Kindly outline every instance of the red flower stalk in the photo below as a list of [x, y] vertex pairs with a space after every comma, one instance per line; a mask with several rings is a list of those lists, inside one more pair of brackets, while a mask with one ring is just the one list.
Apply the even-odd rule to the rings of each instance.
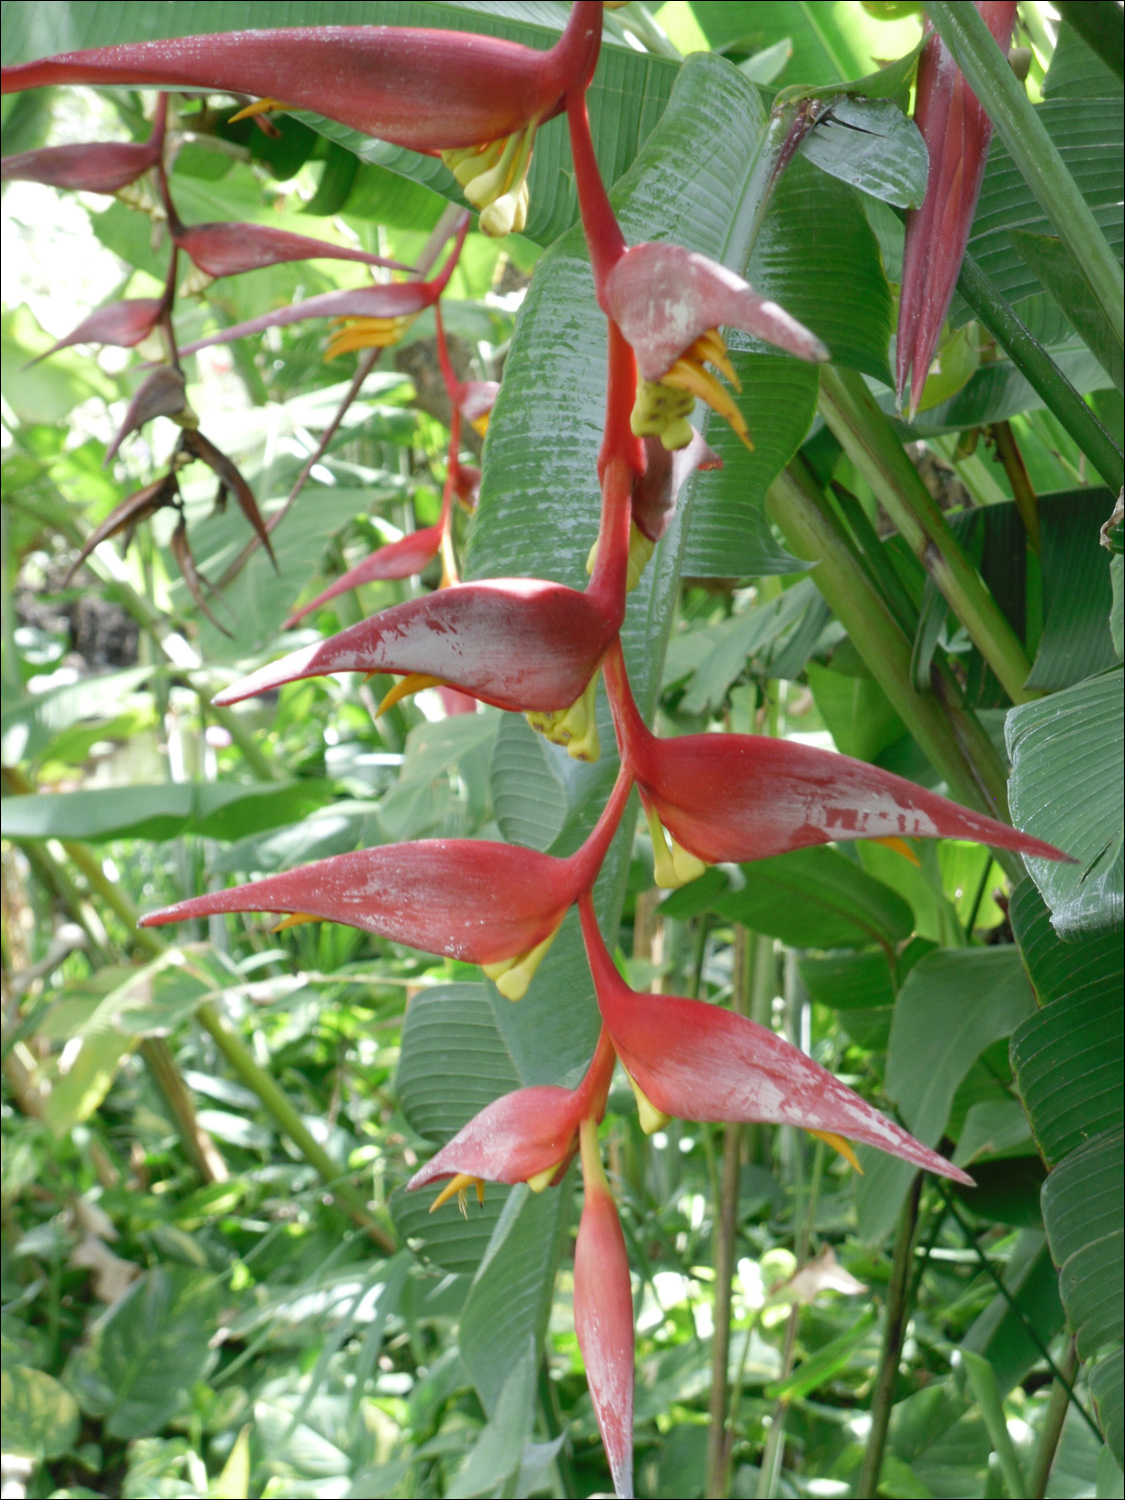
[[[938, 35], [932, 34], [919, 62], [914, 117], [929, 151], [929, 173], [922, 207], [907, 214], [896, 358], [897, 399], [901, 408], [908, 381], [910, 386], [909, 416], [912, 421], [921, 404], [927, 375], [961, 267], [986, 166], [992, 124]], [[1016, 16], [1017, 5], [1009, 0], [978, 0], [977, 7], [1001, 50], [1007, 51]]]
[[643, 1128], [653, 1131], [673, 1116], [698, 1121], [786, 1124], [797, 1126], [823, 1138], [856, 1165], [848, 1140], [869, 1144], [922, 1168], [971, 1185], [971, 1178], [885, 1117], [818, 1064], [768, 1028], [713, 1004], [674, 996], [638, 995], [620, 976], [602, 938], [589, 896], [579, 899], [582, 928], [602, 1018], [637, 1095]]
[[167, 110], [167, 95], [162, 93], [158, 98], [151, 134], [147, 142], [93, 142], [38, 149], [5, 157], [0, 162], [0, 181], [32, 181], [62, 189], [114, 194], [134, 181], [162, 158]]
[[3, 92], [62, 83], [152, 85], [256, 94], [268, 107], [305, 108], [388, 142], [433, 155], [442, 153], [474, 206], [484, 210], [480, 227], [496, 234], [522, 227], [526, 212], [526, 175], [536, 128], [563, 108], [568, 89], [585, 87], [596, 65], [601, 33], [601, 5], [593, 0], [579, 0], [558, 43], [545, 53], [497, 38], [431, 29], [333, 26], [237, 32], [146, 42], [69, 53], [3, 70]]
[[593, 1059], [579, 1087], [573, 1090], [553, 1085], [519, 1089], [494, 1101], [467, 1123], [406, 1185], [412, 1191], [446, 1178], [451, 1179], [432, 1205], [431, 1211], [475, 1182], [481, 1198], [485, 1181], [512, 1184], [526, 1181], [535, 1193], [561, 1181], [577, 1149], [580, 1122], [587, 1117], [601, 1121], [617, 1056], [603, 1026]]
[[616, 1206], [601, 1162], [595, 1118], [585, 1118], [580, 1125], [580, 1142], [584, 1184], [584, 1203], [575, 1250], [573, 1301], [576, 1333], [585, 1364], [591, 1398], [609, 1462], [616, 1496], [633, 1497], [632, 1444], [634, 1385], [634, 1339], [633, 1302], [627, 1254]]
[[478, 381], [462, 382], [456, 376], [449, 354], [439, 302], [434, 309], [439, 364], [452, 408], [483, 438], [487, 431], [490, 414], [499, 390], [499, 383], [494, 381]]
[[[403, 326], [426, 308], [435, 304], [445, 288], [458, 260], [469, 222], [467, 218], [455, 238], [454, 246], [440, 273], [429, 281], [414, 280], [322, 294], [274, 310], [261, 316], [216, 332], [183, 347], [180, 353], [187, 355], [209, 346], [233, 342], [240, 337], [318, 317], [369, 319]], [[348, 344], [337, 338], [329, 353], [339, 353], [350, 347], [362, 347], [377, 341], [368, 338], [366, 344]], [[225, 230], [230, 226], [214, 225], [200, 228]], [[220, 274], [235, 274], [229, 269]], [[268, 231], [275, 236], [282, 231]]]
[[259, 911], [290, 914], [300, 920], [334, 920], [431, 953], [480, 964], [509, 999], [520, 999], [570, 906], [594, 881], [627, 801], [632, 780], [623, 771], [598, 822], [581, 848], [564, 860], [520, 847], [487, 841], [433, 840], [383, 846], [337, 856], [240, 886], [183, 901], [142, 917], [141, 926], [157, 926], [219, 913]]
[[[726, 734], [692, 735], [660, 740], [647, 729], [632, 697], [619, 646], [608, 654], [605, 665], [607, 688], [623, 759], [633, 773], [652, 828], [659, 884], [677, 885], [702, 873], [698, 863], [739, 862], [764, 858], [816, 844], [858, 839], [946, 838], [969, 839], [1039, 858], [1068, 861], [1069, 856], [1040, 840], [952, 802], [881, 768], [829, 751], [767, 737]], [[674, 842], [668, 852], [660, 823]]]

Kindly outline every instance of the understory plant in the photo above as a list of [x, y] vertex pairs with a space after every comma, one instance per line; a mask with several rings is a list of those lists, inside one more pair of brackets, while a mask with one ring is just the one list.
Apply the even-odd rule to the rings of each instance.
[[[825, 8], [576, 3], [567, 8], [371, 5], [341, 26], [292, 4], [256, 31], [224, 30], [224, 7], [170, 6], [155, 21], [96, 8], [15, 6], [5, 39], [6, 183], [114, 199], [88, 220], [125, 269], [106, 297], [57, 335], [13, 309], [5, 365], [5, 1073], [10, 1141], [4, 1401], [22, 1477], [43, 1493], [747, 1494], [1113, 1493], [1122, 1467], [1121, 1204], [1121, 70], [1113, 16], [1015, 3]], [[137, 637], [102, 673], [48, 644], [95, 597]], [[42, 141], [71, 86], [126, 139]]]

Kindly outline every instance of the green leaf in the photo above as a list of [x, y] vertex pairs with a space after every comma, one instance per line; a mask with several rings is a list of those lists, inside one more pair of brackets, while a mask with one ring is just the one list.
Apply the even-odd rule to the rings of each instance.
[[890, 98], [850, 98], [845, 95], [833, 103], [830, 114], [805, 137], [800, 153], [830, 175], [878, 199], [902, 208], [919, 208], [925, 193], [928, 171], [928, 153], [918, 128]]
[[90, 1117], [102, 1102], [111, 1087], [123, 1057], [135, 1047], [135, 1039], [115, 1030], [104, 1029], [82, 1038], [79, 1048], [66, 1058], [67, 1068], [53, 1078], [51, 1090], [43, 1105], [43, 1119], [58, 1140], [65, 1139], [76, 1126]]
[[792, 40], [792, 59], [776, 81], [781, 84], [820, 85], [860, 76], [864, 70], [864, 60], [854, 48], [847, 32], [838, 25], [834, 17], [809, 4], [798, 7], [769, 0], [694, 0], [690, 9], [713, 48], [755, 54], [785, 38]]
[[[1116, 98], [1057, 98], [1036, 106], [1036, 113], [1106, 236], [1115, 255], [1121, 257], [1125, 236], [1119, 209], [1123, 168], [1123, 102], [1120, 92]], [[1013, 229], [1046, 236], [1053, 230], [997, 133], [993, 140], [968, 247], [969, 252], [1005, 298], [1014, 303], [1041, 290], [1040, 282], [1019, 255], [1009, 233]]]
[[1020, 257], [1055, 300], [1060, 308], [1082, 337], [1119, 390], [1125, 385], [1125, 358], [1121, 344], [1107, 324], [1079, 267], [1061, 240], [1013, 228], [1008, 232]]
[[1125, 1138], [1119, 1129], [1101, 1132], [1074, 1151], [1052, 1172], [1043, 1190], [1044, 1217], [1054, 1257], [1060, 1268], [1060, 1285], [1070, 1324], [1076, 1335], [1079, 1355], [1085, 1360], [1095, 1356], [1107, 1344], [1121, 1344], [1125, 1334], [1122, 1308], [1125, 1303], [1122, 1216], [1125, 1199], [1121, 1185], [1125, 1168]]
[[1058, 38], [1043, 86], [1043, 98], [1053, 100], [1063, 98], [1092, 98], [1111, 97], [1122, 90], [1122, 83], [1084, 41], [1065, 18], [1059, 27]]
[[714, 902], [714, 908], [725, 917], [799, 948], [859, 947], [877, 943], [888, 949], [910, 935], [913, 929], [913, 912], [900, 896], [837, 850], [821, 845], [740, 866], [741, 886], [733, 885]]
[[130, 837], [163, 841], [188, 832], [219, 839], [237, 837], [298, 820], [325, 802], [332, 792], [328, 783], [306, 781], [261, 785], [198, 782], [143, 786], [104, 787], [96, 790], [54, 794], [33, 794], [2, 799], [6, 837], [39, 840], [53, 838], [93, 841]]
[[[791, 163], [777, 185], [746, 275], [756, 290], [771, 297], [826, 342], [834, 362], [849, 366], [893, 386], [887, 361], [892, 321], [891, 299], [877, 241], [855, 190], [798, 158]], [[730, 348], [766, 348], [744, 335], [732, 334]], [[832, 224], [832, 235], [824, 235], [824, 224]], [[849, 268], [846, 278], [839, 275], [841, 264]]]
[[[896, 999], [889, 1043], [885, 1088], [908, 1130], [926, 1145], [936, 1146], [947, 1126], [955, 1094], [975, 1061], [987, 1047], [1011, 1034], [1033, 1007], [1033, 996], [1014, 949], [991, 949], [939, 949], [920, 960], [910, 971]], [[856, 1185], [856, 1201], [861, 1233], [866, 1240], [879, 1240], [892, 1228], [916, 1169], [867, 1147], [858, 1148], [865, 1175]]]
[[78, 1436], [80, 1414], [74, 1398], [64, 1386], [47, 1372], [19, 1364], [4, 1367], [0, 1375], [0, 1420], [3, 1424], [5, 1452], [27, 1456], [37, 1462], [60, 1456], [73, 1446]]
[[808, 682], [819, 711], [840, 753], [872, 762], [906, 733], [905, 726], [880, 686], [872, 678], [849, 676], [811, 661], [806, 668]]
[[1041, 560], [1043, 580], [1043, 631], [1028, 686], [1050, 691], [1069, 687], [1116, 664], [1110, 629], [1112, 593], [1108, 553], [1100, 544], [1099, 529], [1114, 500], [1108, 490], [1085, 488], [1040, 497]]
[[787, 1379], [765, 1386], [763, 1393], [767, 1399], [774, 1400], [784, 1398], [790, 1401], [799, 1400], [815, 1392], [847, 1366], [853, 1354], [866, 1339], [875, 1325], [876, 1317], [874, 1310], [869, 1308], [843, 1333], [831, 1340], [798, 1366]]
[[1124, 903], [1122, 849], [1125, 803], [1123, 792], [1122, 700], [1120, 671], [1111, 671], [1011, 711], [1006, 722], [1006, 742], [1013, 769], [1008, 790], [1014, 824], [1070, 853], [1078, 862], [1075, 866], [1033, 859], [1026, 860], [1028, 870], [1051, 910], [1055, 930], [1066, 939], [1106, 926], [1121, 926]]
[[1116, 15], [1087, 0], [1062, 0], [1059, 9], [1062, 16], [1110, 71], [1119, 85], [1125, 81], [1125, 48]]
[[4, 763], [9, 765], [39, 757], [54, 737], [82, 720], [112, 718], [119, 713], [126, 698], [150, 679], [154, 669], [148, 665], [92, 677], [55, 688], [46, 693], [30, 695], [6, 703], [0, 721]]
[[[960, 1346], [986, 1359], [992, 1367], [1001, 1396], [1009, 1394], [1042, 1359], [1042, 1346], [1048, 1347], [1065, 1322], [1065, 1313], [1059, 1296], [1058, 1277], [1044, 1233], [1038, 1227], [1025, 1229], [1017, 1239], [1002, 1274], [1004, 1293], [998, 1293], [965, 1333]], [[969, 1189], [959, 1196], [972, 1207], [975, 1190]], [[1038, 1335], [1038, 1343], [1029, 1330]]]
[[563, 829], [568, 811], [566, 789], [562, 778], [558, 750], [533, 731], [521, 715], [505, 714], [502, 718], [493, 749], [490, 770], [493, 807], [504, 841], [543, 851], [548, 850]]
[[72, 1355], [66, 1367], [66, 1380], [86, 1414], [103, 1420], [109, 1436], [124, 1440], [156, 1434], [186, 1401], [193, 1382], [202, 1379], [217, 1357], [208, 1346], [219, 1313], [215, 1278], [184, 1267], [172, 1266], [149, 1269], [89, 1332], [85, 1341]]
[[451, 1500], [465, 1500], [469, 1497], [506, 1493], [518, 1476], [525, 1445], [531, 1429], [536, 1381], [536, 1351], [534, 1341], [529, 1337], [526, 1350], [510, 1368], [496, 1398], [491, 1417], [482, 1430], [466, 1462], [455, 1476], [446, 1492]]

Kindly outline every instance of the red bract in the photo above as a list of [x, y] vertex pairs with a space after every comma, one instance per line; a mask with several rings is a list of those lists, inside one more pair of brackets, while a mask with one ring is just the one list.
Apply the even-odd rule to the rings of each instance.
[[[219, 331], [183, 347], [181, 351], [185, 355], [213, 345], [232, 342], [246, 335], [318, 317], [358, 318], [384, 320], [391, 322], [412, 318], [426, 308], [434, 305], [442, 293], [457, 262], [468, 225], [467, 216], [442, 271], [430, 281], [410, 281], [321, 294], [299, 303], [281, 307], [261, 316]], [[225, 229], [229, 226], [203, 226]]]
[[601, 4], [579, 0], [559, 42], [545, 53], [494, 37], [429, 29], [335, 26], [236, 32], [146, 42], [75, 52], [3, 70], [3, 93], [59, 83], [152, 85], [256, 94], [274, 104], [311, 110], [374, 137], [429, 154], [450, 153], [450, 164], [476, 207], [499, 206], [499, 232], [517, 220], [536, 127], [563, 109], [567, 90], [586, 85], [596, 63], [601, 31]]
[[540, 1086], [521, 1089], [495, 1100], [465, 1125], [406, 1185], [412, 1191], [446, 1178], [453, 1179], [436, 1201], [434, 1207], [473, 1182], [528, 1183], [535, 1192], [558, 1182], [575, 1154], [580, 1123], [586, 1116], [601, 1120], [616, 1058], [603, 1027], [595, 1055], [580, 1086], [573, 1090], [555, 1086]]
[[71, 333], [60, 339], [32, 363], [36, 363], [66, 347], [82, 344], [97, 344], [128, 348], [134, 347], [153, 331], [166, 307], [165, 298], [145, 298], [119, 301], [98, 309], [81, 322]]
[[220, 222], [187, 227], [175, 222], [171, 227], [175, 244], [188, 255], [198, 269], [213, 278], [235, 275], [278, 264], [309, 259], [335, 259], [403, 271], [409, 269], [396, 261], [267, 226], [229, 222]]
[[619, 1059], [635, 1087], [646, 1128], [656, 1128], [666, 1116], [700, 1121], [789, 1124], [815, 1133], [848, 1155], [847, 1141], [858, 1140], [933, 1172], [970, 1184], [972, 1179], [889, 1120], [804, 1053], [765, 1027], [713, 1004], [672, 996], [638, 994], [622, 980], [605, 946], [588, 896], [579, 903], [585, 942], [601, 1012]]
[[[921, 404], [926, 378], [963, 260], [987, 160], [992, 124], [937, 34], [928, 40], [919, 64], [914, 117], [929, 150], [929, 169], [926, 193], [921, 207], [907, 215], [896, 359], [897, 398], [901, 406], [909, 380], [911, 420]], [[978, 0], [977, 7], [999, 46], [1006, 52], [1016, 17], [1017, 5], [1006, 0]]]
[[582, 593], [557, 583], [520, 578], [491, 580], [461, 584], [394, 606], [320, 643], [299, 650], [233, 684], [215, 698], [216, 703], [227, 705], [292, 681], [343, 671], [406, 674], [457, 687], [482, 701], [504, 709], [549, 714], [570, 710], [587, 690], [623, 619], [628, 545], [628, 473], [616, 470], [607, 480], [603, 514], [603, 537], [590, 586]]
[[141, 918], [141, 926], [157, 926], [223, 912], [272, 912], [340, 922], [422, 950], [484, 965], [509, 999], [519, 999], [570, 905], [593, 883], [628, 796], [631, 780], [623, 772], [608, 804], [586, 844], [564, 860], [524, 848], [487, 841], [433, 840], [380, 847], [337, 856], [251, 883], [180, 902]]
[[456, 375], [450, 357], [439, 303], [435, 307], [435, 323], [439, 364], [452, 407], [482, 438], [487, 430], [489, 418], [499, 390], [499, 383], [494, 381], [481, 381], [461, 382]]
[[698, 396], [726, 418], [749, 446], [746, 423], [726, 389], [702, 367], [705, 360], [715, 365], [738, 390], [737, 378], [718, 331], [720, 324], [738, 328], [806, 360], [823, 361], [830, 356], [821, 341], [776, 303], [759, 295], [740, 277], [706, 257], [674, 245], [650, 243], [627, 249], [615, 262], [604, 283], [605, 308], [635, 352], [641, 378], [632, 417], [634, 433], [658, 436], [670, 450], [688, 445], [694, 432], [686, 420]]
[[1042, 841], [950, 801], [881, 768], [836, 753], [768, 737], [716, 734], [659, 739], [648, 731], [633, 700], [618, 647], [606, 659], [606, 683], [624, 759], [635, 776], [643, 801], [682, 849], [706, 863], [737, 862], [764, 858], [812, 845], [858, 839], [937, 838], [969, 839], [1041, 858], [1064, 861], [1070, 857]]
[[304, 617], [340, 594], [374, 581], [405, 578], [423, 571], [438, 553], [441, 543], [443, 525], [440, 521], [432, 526], [420, 529], [381, 547], [343, 574], [312, 600], [293, 613], [285, 623], [284, 629], [291, 629]]
[[595, 1119], [584, 1119], [579, 1127], [584, 1184], [584, 1203], [575, 1250], [573, 1298], [575, 1329], [585, 1365], [590, 1394], [609, 1462], [616, 1495], [622, 1498], [633, 1496], [632, 1443], [634, 1388], [634, 1333], [632, 1293], [627, 1253], [617, 1211], [601, 1162]]
[[4, 157], [0, 163], [0, 181], [19, 180], [37, 182], [63, 189], [113, 194], [134, 181], [159, 160], [163, 149], [167, 104], [167, 95], [159, 96], [150, 139], [146, 142], [98, 142], [49, 147]]

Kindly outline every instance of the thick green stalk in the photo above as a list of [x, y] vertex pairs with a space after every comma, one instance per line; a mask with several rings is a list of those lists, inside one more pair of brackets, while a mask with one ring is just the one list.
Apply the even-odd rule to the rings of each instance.
[[1047, 1409], [1043, 1419], [1028, 1481], [1027, 1493], [1034, 1500], [1043, 1500], [1070, 1402], [1070, 1388], [1076, 1373], [1078, 1361], [1075, 1340], [1071, 1337], [1061, 1366], [1067, 1383], [1057, 1380], [1053, 1381]]
[[1122, 269], [1092, 213], [1030, 101], [1024, 86], [1016, 77], [974, 5], [943, 0], [926, 0], [925, 10], [988, 115], [1044, 213], [1086, 277], [1096, 301], [1119, 341], [1125, 342], [1125, 286]]
[[1022, 646], [975, 567], [971, 564], [860, 374], [831, 365], [821, 369], [819, 411], [907, 543], [931, 576], [1014, 703], [1024, 703], [1039, 695], [1024, 686], [1031, 669]]
[[[792, 549], [816, 564], [810, 574], [900, 716], [949, 787], [953, 795], [970, 806], [1007, 821], [1006, 771], [995, 749], [973, 715], [962, 707], [955, 681], [938, 670], [933, 673], [934, 692], [918, 693], [911, 677], [911, 644], [842, 535], [824, 497], [810, 477], [792, 464], [773, 483], [768, 494], [772, 514]], [[1019, 860], [1004, 858], [1003, 866], [1012, 879], [1023, 878]]]
[[921, 1187], [921, 1175], [917, 1174], [901, 1213], [892, 1257], [891, 1278], [888, 1286], [883, 1345], [871, 1412], [872, 1423], [859, 1476], [852, 1493], [861, 1500], [877, 1495], [890, 1421], [895, 1383], [909, 1316], [908, 1294], [911, 1280], [912, 1247], [917, 1224]]
[[1087, 457], [1114, 494], [1118, 492], [1125, 481], [1125, 458], [1115, 441], [1044, 348], [1027, 329], [1012, 308], [974, 259], [966, 252], [957, 287], [975, 317], [996, 340]]

